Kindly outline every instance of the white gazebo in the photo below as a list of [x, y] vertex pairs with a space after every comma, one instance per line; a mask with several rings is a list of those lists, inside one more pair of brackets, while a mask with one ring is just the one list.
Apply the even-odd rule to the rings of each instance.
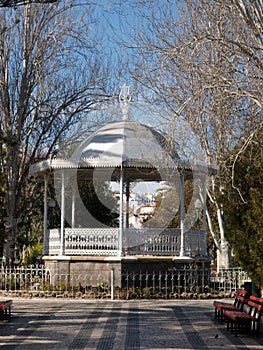
[[[121, 275], [125, 269], [151, 269], [172, 268], [177, 264], [195, 261], [203, 263], [208, 263], [206, 235], [206, 185], [207, 167], [200, 164], [191, 165], [189, 161], [181, 159], [175, 147], [176, 143], [170, 141], [161, 133], [152, 128], [135, 121], [130, 121], [126, 117], [127, 98], [124, 102], [124, 118], [120, 121], [105, 125], [86, 138], [69, 159], [49, 159], [33, 164], [30, 169], [30, 175], [44, 178], [45, 189], [44, 194], [44, 240], [43, 259], [50, 270], [67, 275], [76, 272], [86, 275], [98, 271], [104, 280], [110, 280], [110, 271], [114, 268], [117, 281], [121, 281]], [[175, 189], [177, 196], [174, 201], [175, 205], [164, 198], [161, 205], [153, 217], [152, 224], [138, 229], [129, 227], [128, 222], [130, 183], [139, 182], [165, 182]], [[78, 190], [79, 181], [107, 181], [116, 182], [119, 187], [119, 227], [110, 227], [101, 223], [90, 214], [81, 201]], [[48, 185], [51, 180], [54, 181], [56, 192], [55, 198], [60, 207], [60, 227], [48, 229], [48, 204], [50, 200], [48, 196]], [[199, 183], [198, 190], [194, 187], [192, 205], [191, 210], [185, 211], [184, 190], [184, 183], [188, 179]], [[177, 228], [168, 228], [170, 223], [178, 211], [181, 225]]]

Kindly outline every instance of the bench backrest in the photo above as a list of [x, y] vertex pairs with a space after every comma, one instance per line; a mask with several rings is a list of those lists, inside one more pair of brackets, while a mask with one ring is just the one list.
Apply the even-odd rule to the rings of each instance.
[[244, 289], [237, 289], [236, 292], [237, 295], [240, 295], [245, 297], [248, 293], [249, 292]]
[[263, 311], [263, 298], [259, 298], [254, 296], [250, 296], [247, 304], [249, 308], [249, 309], [248, 313], [254, 317], [260, 319], [261, 316]]
[[234, 302], [234, 306], [239, 307], [239, 308], [244, 304], [245, 300], [243, 300], [243, 298], [245, 299], [248, 293], [246, 290], [242, 289], [238, 289], [237, 288]]
[[3, 300], [5, 301], [0, 301], [0, 311], [2, 311], [9, 307], [11, 307], [11, 306], [13, 302], [12, 300]]
[[237, 300], [235, 306], [241, 309], [242, 310], [244, 305], [246, 301], [246, 298], [245, 297], [241, 295], [237, 295], [236, 300]]

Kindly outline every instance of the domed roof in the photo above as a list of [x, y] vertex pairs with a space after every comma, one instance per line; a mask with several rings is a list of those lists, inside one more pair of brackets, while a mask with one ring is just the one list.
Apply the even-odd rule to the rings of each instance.
[[[98, 129], [84, 140], [69, 159], [55, 158], [51, 158], [34, 164], [30, 166], [30, 175], [49, 173], [61, 169], [68, 169], [77, 170], [78, 174], [78, 178], [88, 179], [93, 180], [95, 171], [97, 178], [105, 179], [105, 174], [109, 168], [106, 178], [111, 174], [111, 181], [119, 180], [121, 168], [126, 168], [125, 177], [131, 181], [139, 180], [152, 181], [160, 181], [170, 177], [174, 174], [183, 171], [186, 177], [192, 177], [193, 168], [189, 161], [181, 158], [178, 154], [174, 140], [148, 126], [135, 121], [126, 120], [110, 123]], [[207, 173], [207, 168], [205, 164], [195, 164], [199, 172]], [[208, 173], [215, 173], [215, 169], [209, 166]]]
[[81, 163], [81, 167], [117, 167], [121, 166], [128, 167], [142, 167], [151, 168], [162, 167], [179, 160], [179, 157], [175, 150], [169, 150], [170, 145], [162, 134], [147, 126], [133, 121], [124, 120], [108, 124], [96, 131], [85, 140], [82, 143], [70, 158], [75, 162]]
[[[112, 181], [119, 180], [121, 168], [125, 168], [125, 178], [131, 181], [140, 179], [147, 181], [157, 181], [164, 180], [167, 174], [167, 170], [172, 171], [182, 169], [179, 157], [172, 143], [160, 133], [150, 127], [134, 121], [123, 120], [116, 122], [110, 123], [98, 129], [83, 141], [69, 159], [63, 159], [59, 158], [47, 160], [31, 165], [30, 170], [30, 174], [44, 173], [61, 169], [77, 169], [78, 173], [78, 178], [94, 179], [94, 172], [96, 178], [104, 179], [109, 177], [109, 172]], [[106, 169], [109, 169], [108, 174]]]

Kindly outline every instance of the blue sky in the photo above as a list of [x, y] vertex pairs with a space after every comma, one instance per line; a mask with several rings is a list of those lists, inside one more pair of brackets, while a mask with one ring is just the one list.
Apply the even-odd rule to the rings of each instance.
[[106, 40], [112, 45], [116, 46], [116, 40], [121, 39], [122, 35], [123, 27], [125, 27], [125, 23], [128, 19], [128, 22], [133, 21], [133, 14], [130, 7], [129, 2], [119, 2], [114, 5], [110, 2], [105, 0], [97, 1], [96, 15], [101, 23], [101, 30], [104, 35]]

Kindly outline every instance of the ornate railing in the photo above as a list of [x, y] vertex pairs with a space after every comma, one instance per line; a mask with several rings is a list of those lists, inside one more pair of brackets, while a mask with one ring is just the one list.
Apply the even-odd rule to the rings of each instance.
[[210, 285], [212, 289], [217, 290], [234, 290], [239, 287], [243, 285], [245, 281], [249, 281], [250, 280], [247, 272], [246, 272], [239, 268], [231, 268], [227, 269], [220, 269], [219, 271], [213, 270], [211, 270], [210, 281]]
[[[137, 255], [164, 256], [179, 255], [180, 251], [181, 233], [179, 229], [164, 229], [166, 230], [146, 228], [148, 229], [133, 229], [135, 228], [124, 229], [122, 233], [122, 238], [120, 238], [120, 232], [119, 228], [66, 228], [64, 233], [63, 252], [66, 255], [76, 255], [115, 256], [119, 255], [121, 250], [123, 255]], [[206, 255], [206, 249], [204, 235], [204, 231], [189, 230], [184, 234], [185, 252], [186, 256], [202, 256]], [[51, 255], [61, 255], [61, 238], [59, 229], [49, 230], [44, 249], [44, 254]], [[120, 247], [120, 239], [122, 239], [122, 247]]]
[[79, 228], [69, 228], [65, 230], [65, 254], [68, 255], [117, 255], [119, 248], [118, 229], [114, 228], [105, 229], [95, 228], [91, 229]]
[[[97, 228], [66, 228], [64, 238], [64, 247], [63, 247], [65, 255], [86, 255], [109, 256], [117, 256], [119, 251], [119, 232], [118, 228], [109, 228], [105, 229]], [[59, 255], [61, 251], [61, 236], [60, 229], [52, 229], [48, 231], [48, 235], [44, 249], [44, 254], [53, 255]]]
[[192, 264], [184, 264], [174, 269], [155, 273], [141, 272], [128, 272], [121, 275], [122, 283], [122, 288], [114, 286], [102, 279], [99, 272], [95, 273], [88, 273], [84, 275], [79, 273], [69, 274], [61, 274], [53, 273], [43, 265], [20, 266], [15, 268], [0, 267], [0, 294], [9, 295], [10, 293], [18, 296], [59, 297], [80, 297], [95, 298], [110, 297], [111, 289], [114, 288], [115, 298], [176, 298], [221, 297], [228, 296], [238, 288], [243, 287], [248, 278], [247, 273], [239, 269], [230, 269], [217, 272], [204, 268], [194, 263]]
[[[180, 251], [181, 237], [181, 233], [180, 229], [168, 229], [162, 230], [158, 228], [155, 229], [151, 228], [145, 229], [125, 229], [124, 234], [123, 245], [124, 253], [130, 255], [139, 255], [162, 256], [172, 256], [179, 255]], [[201, 256], [205, 255], [206, 251], [204, 236], [204, 231], [189, 230], [184, 234], [185, 254], [188, 256]]]

